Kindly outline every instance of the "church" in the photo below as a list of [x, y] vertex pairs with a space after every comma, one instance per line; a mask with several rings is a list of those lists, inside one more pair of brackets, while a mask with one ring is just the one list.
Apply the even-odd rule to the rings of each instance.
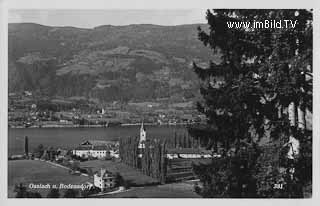
[[[212, 151], [199, 148], [168, 148], [166, 152], [166, 157], [169, 159], [179, 159], [177, 158], [186, 159], [196, 159], [211, 158], [213, 157], [212, 152]], [[140, 128], [140, 136], [138, 148], [140, 151], [139, 157], [142, 157], [142, 150], [145, 149], [145, 143], [147, 140], [146, 136], [147, 134], [144, 125], [143, 121]]]

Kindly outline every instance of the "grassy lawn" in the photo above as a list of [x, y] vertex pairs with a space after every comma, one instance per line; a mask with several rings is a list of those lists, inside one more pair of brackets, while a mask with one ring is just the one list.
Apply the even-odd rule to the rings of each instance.
[[93, 160], [91, 161], [81, 162], [80, 166], [83, 167], [91, 168], [93, 172], [96, 171], [100, 170], [100, 168], [104, 168], [113, 173], [119, 172], [122, 177], [133, 185], [139, 186], [140, 185], [149, 185], [154, 184], [159, 182], [155, 179], [146, 175], [142, 174], [143, 173], [123, 163], [103, 160]]
[[157, 180], [143, 174], [139, 171], [123, 163], [119, 162], [108, 161], [102, 160], [95, 160], [91, 161], [81, 162], [81, 167], [90, 167], [93, 171], [97, 171], [101, 168], [105, 168], [111, 172], [118, 172], [122, 175], [124, 179], [132, 183], [136, 186], [140, 186], [142, 187], [132, 187], [129, 191], [120, 193], [101, 196], [104, 198], [133, 198], [137, 197], [142, 198], [201, 198], [193, 190], [193, 183], [190, 182], [186, 183], [174, 183], [162, 185], [143, 186], [141, 185], [150, 185], [158, 182]]
[[154, 186], [141, 187], [133, 188], [126, 192], [115, 194], [107, 195], [103, 197], [105, 198], [201, 198], [200, 196], [193, 191], [193, 184], [185, 183], [171, 183], [173, 184], [169, 184]]
[[[39, 184], [61, 184], [59, 183], [68, 184], [80, 184], [85, 183], [89, 181], [92, 182], [92, 178], [91, 180], [90, 177], [81, 176], [77, 176], [69, 174], [68, 170], [60, 167], [55, 166], [43, 161], [33, 160], [16, 160], [12, 161], [8, 161], [8, 197], [14, 197], [15, 195], [13, 191], [15, 184], [23, 183], [27, 187], [30, 183]], [[29, 191], [39, 191], [43, 198], [46, 196], [49, 190], [45, 189], [32, 189], [28, 188]], [[61, 190], [60, 192], [61, 196], [63, 193]]]

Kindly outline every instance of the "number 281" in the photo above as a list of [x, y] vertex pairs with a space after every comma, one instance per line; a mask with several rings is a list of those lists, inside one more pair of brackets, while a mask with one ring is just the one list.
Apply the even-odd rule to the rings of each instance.
[[283, 189], [283, 184], [274, 184], [273, 190], [274, 189]]

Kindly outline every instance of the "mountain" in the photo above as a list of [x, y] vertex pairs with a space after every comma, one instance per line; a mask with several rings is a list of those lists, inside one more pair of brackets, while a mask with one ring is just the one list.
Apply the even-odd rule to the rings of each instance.
[[207, 25], [189, 25], [169, 26], [149, 25], [145, 24], [139, 25], [117, 26], [107, 25], [89, 29], [85, 29], [70, 27], [53, 27], [30, 23], [9, 24], [8, 32], [9, 36], [9, 92], [19, 92], [27, 90], [50, 96], [75, 97], [83, 97], [104, 102], [115, 101], [152, 101], [159, 98], [169, 98], [178, 101], [194, 98], [198, 90], [198, 80], [191, 67], [192, 61], [205, 65], [211, 60], [219, 61], [218, 56], [214, 54], [197, 39], [197, 27], [200, 26], [205, 29]]

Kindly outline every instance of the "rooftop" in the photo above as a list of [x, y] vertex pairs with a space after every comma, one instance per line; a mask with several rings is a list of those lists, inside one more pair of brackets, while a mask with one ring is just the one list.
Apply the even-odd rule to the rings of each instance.
[[96, 146], [107, 145], [116, 143], [115, 141], [111, 141], [99, 140], [87, 140], [83, 142], [82, 141], [81, 146], [88, 146], [86, 145], [91, 146], [91, 145]]
[[114, 178], [114, 177], [111, 172], [110, 172], [105, 169], [101, 168], [100, 171], [95, 172], [95, 175], [99, 177], [108, 178], [106, 179], [110, 178]]
[[106, 145], [99, 145], [95, 146], [91, 145], [81, 145], [77, 147], [76, 146], [75, 150], [107, 150], [110, 148]]

